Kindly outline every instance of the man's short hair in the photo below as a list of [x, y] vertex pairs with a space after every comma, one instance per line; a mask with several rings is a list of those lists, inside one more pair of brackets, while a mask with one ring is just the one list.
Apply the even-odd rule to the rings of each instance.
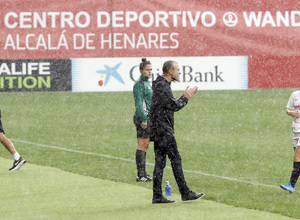
[[164, 63], [162, 68], [163, 74], [167, 74], [170, 69], [174, 69], [174, 65], [172, 65], [176, 62], [172, 60], [168, 60], [170, 61], [167, 61]]

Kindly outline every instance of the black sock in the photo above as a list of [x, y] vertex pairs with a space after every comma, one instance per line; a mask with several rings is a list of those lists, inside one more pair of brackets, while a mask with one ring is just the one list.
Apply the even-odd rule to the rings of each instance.
[[146, 152], [145, 152], [141, 150], [137, 150], [136, 153], [136, 163], [137, 167], [138, 177], [144, 177], [146, 175], [145, 168], [145, 160]]
[[144, 152], [144, 154], [143, 167], [145, 176], [147, 176], [146, 167], [146, 152]]
[[300, 174], [300, 162], [294, 162], [294, 164], [290, 180], [291, 185], [294, 187], [295, 187], [297, 181]]

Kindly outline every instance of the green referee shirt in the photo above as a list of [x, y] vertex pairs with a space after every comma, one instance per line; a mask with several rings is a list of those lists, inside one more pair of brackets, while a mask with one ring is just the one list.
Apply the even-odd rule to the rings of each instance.
[[142, 122], [147, 122], [148, 118], [149, 118], [148, 114], [150, 110], [151, 99], [152, 95], [152, 89], [150, 84], [147, 78], [141, 75], [134, 85], [133, 90], [134, 99], [135, 103], [135, 108], [136, 110], [134, 115], [142, 120]]

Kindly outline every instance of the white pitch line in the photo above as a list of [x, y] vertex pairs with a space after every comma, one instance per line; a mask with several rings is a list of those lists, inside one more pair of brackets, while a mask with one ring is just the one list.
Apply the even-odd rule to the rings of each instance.
[[197, 171], [184, 170], [184, 172], [186, 172], [198, 174], [211, 177], [223, 179], [231, 181], [244, 183], [253, 185], [258, 186], [260, 186], [272, 188], [280, 189], [279, 187], [272, 185], [270, 185], [259, 183], [243, 180], [236, 178], [234, 178], [222, 176], [211, 174], [201, 172]]
[[19, 140], [13, 139], [9, 139], [15, 142], [23, 143], [27, 144], [34, 145], [41, 147], [55, 149], [65, 151], [76, 153], [98, 156], [107, 158], [120, 160], [130, 162], [134, 162], [134, 161], [129, 159], [116, 157], [108, 155], [101, 154], [97, 154], [92, 152], [79, 151], [71, 149], [48, 145], [35, 143], [26, 141]]
[[[36, 143], [20, 140], [15, 139], [11, 139], [12, 141], [21, 143], [33, 145], [41, 147], [54, 149], [64, 151], [89, 155], [92, 155], [106, 158], [119, 160], [129, 162], [135, 163], [137, 161], [133, 160], [124, 158], [116, 157], [108, 155], [103, 154], [99, 154], [91, 152], [81, 151], [65, 148], [54, 146]], [[253, 185], [257, 186], [261, 186], [271, 188], [281, 189], [278, 187], [273, 185], [269, 185], [255, 182], [248, 181], [240, 179], [217, 175], [212, 174], [204, 173], [200, 171], [184, 170], [184, 172], [197, 174], [210, 177], [217, 178], [218, 178], [231, 181], [244, 183]], [[154, 165], [153, 163], [147, 163], [147, 165], [155, 166]], [[171, 169], [173, 168], [167, 166], [166, 168]]]

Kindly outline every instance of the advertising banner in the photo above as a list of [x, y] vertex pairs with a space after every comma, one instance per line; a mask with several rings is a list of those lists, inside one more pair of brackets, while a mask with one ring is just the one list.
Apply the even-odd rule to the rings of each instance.
[[[209, 90], [248, 89], [248, 58], [242, 56], [240, 57], [190, 57], [176, 58], [175, 61], [179, 63], [181, 71], [180, 80], [171, 84], [172, 88], [175, 90], [183, 90], [188, 86], [198, 86], [200, 90]], [[139, 64], [142, 59], [132, 58], [100, 58], [96, 59], [88, 58], [83, 59], [72, 59], [72, 91], [76, 92], [91, 91], [132, 91], [135, 81], [140, 77]], [[168, 60], [174, 60], [174, 57], [153, 57], [150, 59], [153, 69], [152, 82], [162, 71], [163, 63]]]
[[46, 59], [109, 58], [173, 57], [177, 58], [192, 57], [248, 57], [248, 88], [282, 88], [299, 87], [300, 29], [300, 2], [292, 0], [264, 1], [253, 0], [235, 1], [226, 0], [219, 2], [200, 0], [167, 0], [163, 1], [155, 0], [150, 1], [130, 0], [105, 0], [101, 1], [78, 0], [75, 4], [68, 1], [58, 1], [28, 0], [24, 1], [0, 1], [0, 60]]
[[0, 60], [0, 91], [6, 91], [4, 92], [15, 91], [56, 91], [71, 91], [71, 60]]

